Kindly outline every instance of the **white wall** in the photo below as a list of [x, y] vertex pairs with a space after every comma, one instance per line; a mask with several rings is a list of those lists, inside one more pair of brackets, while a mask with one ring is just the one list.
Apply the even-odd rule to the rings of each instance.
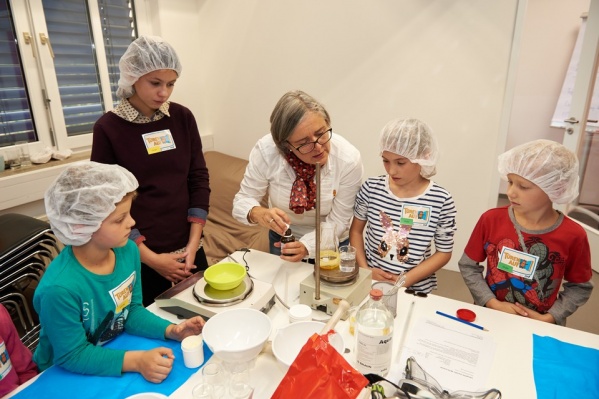
[[[507, 126], [515, 134], [508, 139], [508, 147], [536, 137], [526, 135], [545, 131], [559, 139], [560, 131], [548, 127], [576, 34], [580, 13], [587, 8], [589, 0], [508, 0], [375, 0], [368, 2], [353, 0], [244, 0], [136, 0], [140, 33], [161, 35], [175, 46], [183, 62], [183, 73], [172, 98], [190, 107], [196, 116], [203, 135], [212, 134], [215, 150], [246, 158], [256, 140], [268, 132], [270, 112], [278, 99], [288, 89], [303, 89], [324, 103], [331, 114], [335, 132], [342, 134], [362, 151], [367, 176], [385, 172], [378, 157], [377, 138], [380, 129], [391, 117], [412, 116], [426, 120], [437, 133], [442, 151], [436, 180], [452, 192], [457, 203], [459, 228], [452, 263], [454, 267], [480, 214], [495, 203], [499, 184], [495, 163], [496, 155], [505, 149]], [[521, 39], [511, 55], [517, 8], [527, 4], [526, 19]], [[26, 205], [1, 211], [20, 211], [37, 217], [41, 208], [33, 211]], [[517, 73], [516, 87], [507, 80], [509, 62]]]
[[[562, 142], [565, 129], [550, 127], [550, 123], [556, 107], [581, 23], [581, 14], [589, 10], [590, 0], [529, 0], [525, 16], [525, 22], [523, 31], [513, 99], [506, 148], [511, 148], [529, 141], [542, 138]], [[506, 184], [502, 183], [500, 192], [505, 193]]]
[[[362, 151], [367, 176], [384, 173], [378, 153], [377, 132], [392, 118], [410, 116], [421, 118], [432, 126], [440, 141], [442, 156], [435, 179], [453, 193], [458, 209], [459, 232], [456, 238], [454, 267], [480, 214], [496, 202], [498, 183], [494, 159], [504, 146], [505, 136], [501, 134], [502, 112], [518, 1], [470, 0], [435, 1], [409, 0], [378, 0], [370, 2], [341, 0], [318, 1], [270, 0], [199, 0], [195, 3], [181, 0], [160, 0], [152, 3], [159, 23], [159, 34], [174, 45], [183, 58], [184, 71], [175, 91], [175, 99], [193, 107], [202, 133], [213, 133], [215, 150], [246, 158], [257, 139], [268, 132], [270, 114], [277, 100], [287, 90], [302, 89], [323, 102], [331, 114], [334, 131], [346, 137]], [[195, 4], [198, 12], [197, 19], [192, 19]]]

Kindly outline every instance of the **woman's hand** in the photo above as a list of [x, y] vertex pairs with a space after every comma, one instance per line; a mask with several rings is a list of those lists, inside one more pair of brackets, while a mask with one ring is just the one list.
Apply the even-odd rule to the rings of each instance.
[[181, 341], [188, 336], [197, 335], [201, 333], [205, 324], [205, 320], [200, 316], [196, 316], [186, 320], [176, 325], [172, 324], [168, 326], [165, 332], [165, 338], [174, 340]]
[[[285, 243], [280, 257], [284, 260], [290, 262], [298, 262], [305, 258], [309, 253], [307, 249], [302, 242], [298, 241], [293, 241], [295, 242]], [[273, 246], [280, 248], [281, 246], [281, 242], [275, 242]]]
[[283, 235], [288, 227], [290, 222], [290, 220], [287, 214], [279, 208], [266, 208], [257, 206], [251, 209], [249, 216], [249, 221], [260, 225], [274, 231], [279, 235]]

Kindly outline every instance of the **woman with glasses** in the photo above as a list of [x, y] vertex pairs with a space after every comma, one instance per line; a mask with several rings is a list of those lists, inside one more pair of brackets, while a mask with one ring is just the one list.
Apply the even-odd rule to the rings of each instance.
[[[333, 133], [330, 117], [325, 108], [311, 96], [299, 90], [288, 92], [281, 97], [270, 116], [271, 134], [263, 136], [251, 151], [247, 168], [239, 191], [234, 199], [233, 216], [243, 224], [259, 224], [269, 229], [270, 252], [292, 262], [315, 258], [315, 219], [316, 191], [315, 176], [316, 162], [321, 164], [321, 222], [334, 223], [340, 243], [348, 240], [349, 225], [352, 216], [355, 197], [361, 185], [363, 170], [360, 152], [345, 139]], [[286, 244], [281, 254], [280, 238], [289, 227], [298, 240]], [[260, 207], [260, 202], [267, 194], [270, 207]]]

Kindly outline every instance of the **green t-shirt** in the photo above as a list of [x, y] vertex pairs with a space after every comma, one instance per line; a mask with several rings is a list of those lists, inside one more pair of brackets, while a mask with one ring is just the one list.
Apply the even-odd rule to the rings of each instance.
[[72, 372], [95, 375], [114, 376], [120, 375], [125, 351], [106, 348], [101, 346], [124, 331], [149, 338], [164, 339], [165, 330], [170, 323], [145, 309], [142, 304], [140, 260], [139, 250], [133, 241], [129, 241], [125, 246], [113, 249], [116, 261], [114, 271], [107, 275], [94, 274], [83, 267], [74, 256], [71, 246], [67, 246], [49, 265], [35, 291], [33, 302], [34, 307], [39, 316], [41, 327], [39, 343], [34, 355], [34, 360], [41, 371], [56, 364]]

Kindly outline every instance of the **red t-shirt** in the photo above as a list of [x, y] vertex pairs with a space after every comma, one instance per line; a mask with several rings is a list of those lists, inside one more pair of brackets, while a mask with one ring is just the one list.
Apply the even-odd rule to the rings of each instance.
[[[565, 215], [560, 223], [549, 229], [537, 232], [521, 231], [527, 251], [523, 251], [514, 224], [510, 218], [508, 207], [490, 209], [482, 215], [474, 229], [465, 250], [466, 255], [476, 262], [487, 260], [486, 281], [498, 300], [522, 304], [541, 313], [546, 313], [557, 298], [562, 280], [574, 283], [584, 283], [589, 281], [593, 275], [590, 259], [590, 249], [586, 233], [582, 227]], [[531, 279], [525, 279], [498, 268], [499, 257], [504, 246], [539, 256], [537, 269]]]

